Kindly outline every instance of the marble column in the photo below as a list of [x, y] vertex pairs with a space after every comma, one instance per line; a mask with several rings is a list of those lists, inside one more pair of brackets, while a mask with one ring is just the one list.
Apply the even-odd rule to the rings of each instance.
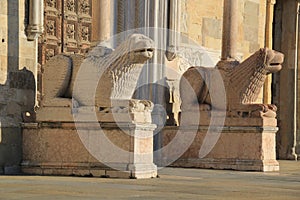
[[236, 59], [237, 48], [237, 44], [238, 26], [238, 0], [224, 0], [223, 21], [222, 42], [222, 54], [221, 59], [224, 60], [229, 60]]
[[27, 29], [27, 37], [29, 41], [33, 41], [39, 37], [43, 32], [43, 24], [44, 18], [43, 20], [44, 12], [44, 1], [36, 0], [30, 0], [29, 3], [29, 23]]
[[[274, 6], [276, 2], [276, 0], [267, 0], [266, 17], [265, 39], [265, 46], [268, 48], [272, 49], [272, 45], [273, 37], [272, 32], [273, 34], [273, 18]], [[271, 74], [267, 76], [266, 79], [263, 90], [263, 103], [267, 104], [271, 104], [272, 95], [271, 90], [272, 78], [272, 74]]]
[[[134, 98], [151, 100], [155, 105], [153, 113], [153, 122], [159, 126], [163, 126], [165, 121], [164, 117], [165, 117], [165, 87], [165, 50], [166, 52], [168, 37], [167, 39], [168, 30], [167, 32], [169, 15], [169, 1], [153, 0], [131, 0], [129, 1], [117, 0], [116, 12], [115, 13], [117, 25], [115, 26], [116, 33], [134, 29], [148, 36], [154, 40], [156, 44], [156, 49], [152, 60], [147, 63], [140, 76], [138, 84], [140, 86], [135, 93]], [[171, 3], [172, 9], [171, 13], [176, 14], [179, 19], [180, 14], [175, 7], [179, 5], [180, 0], [172, 0]], [[160, 134], [155, 134], [154, 145], [154, 150], [161, 148], [161, 138]], [[172, 19], [173, 28], [176, 29], [176, 19]], [[156, 163], [160, 160], [159, 155], [155, 155]]]
[[180, 31], [181, 5], [181, 1], [179, 0], [170, 0], [170, 2], [169, 25], [168, 44], [166, 58], [170, 61], [176, 58], [176, 53], [177, 49], [180, 44]]
[[111, 37], [112, 33], [113, 15], [112, 13], [113, 1], [109, 0], [96, 0], [98, 1], [93, 1], [93, 20], [93, 24], [92, 41], [95, 42], [102, 42], [107, 40]]
[[111, 35], [111, 22], [112, 24], [111, 16], [112, 18], [111, 11], [111, 0], [99, 0], [100, 6], [100, 11], [99, 9], [100, 15], [100, 21], [99, 19], [100, 26], [99, 37], [100, 41], [104, 41], [108, 39]]
[[[27, 40], [30, 41], [34, 42], [36, 47], [35, 60], [36, 58], [34, 69], [32, 69], [32, 71], [34, 75], [35, 80], [37, 80], [38, 68], [38, 44], [37, 40], [39, 36], [43, 34], [44, 28], [44, 1], [36, 0], [29, 0], [29, 23], [26, 30], [27, 34]], [[38, 102], [37, 91], [36, 89], [35, 100], [35, 107], [38, 107]], [[38, 88], [37, 83], [37, 81], [35, 81], [35, 88]]]

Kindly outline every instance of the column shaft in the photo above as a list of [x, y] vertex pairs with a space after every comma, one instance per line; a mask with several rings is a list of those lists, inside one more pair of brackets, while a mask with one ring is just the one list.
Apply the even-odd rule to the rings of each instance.
[[236, 58], [237, 46], [238, 24], [238, 0], [224, 0], [223, 20], [223, 24], [222, 45], [222, 60], [227, 60], [234, 59]]
[[93, 1], [93, 27], [92, 40], [94, 41], [101, 42], [107, 40], [111, 35], [112, 27], [111, 29], [112, 19], [112, 14], [111, 10], [112, 2], [114, 1], [108, 0], [96, 0], [98, 1]]

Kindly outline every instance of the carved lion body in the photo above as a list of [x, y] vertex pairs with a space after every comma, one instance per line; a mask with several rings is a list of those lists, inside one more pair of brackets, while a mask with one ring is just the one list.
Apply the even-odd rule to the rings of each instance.
[[76, 100], [76, 103], [84, 106], [111, 107], [111, 99], [126, 100], [131, 99], [141, 70], [145, 62], [153, 56], [154, 44], [150, 38], [140, 34], [133, 34], [124, 42], [119, 45], [114, 51], [110, 48], [99, 46], [95, 47], [87, 57], [79, 55], [58, 55], [51, 59], [47, 62], [43, 76], [43, 88], [44, 94], [42, 102], [43, 106], [64, 106], [71, 107], [71, 99]]
[[[214, 104], [212, 103], [210, 91], [219, 92], [220, 84], [224, 84], [226, 98], [222, 98], [226, 101], [226, 108], [228, 111], [237, 110], [259, 110], [266, 112], [269, 110], [276, 110], [276, 107], [272, 105], [253, 104], [257, 99], [261, 89], [263, 86], [267, 74], [279, 71], [284, 58], [283, 54], [269, 49], [265, 48], [259, 50], [243, 62], [241, 64], [237, 61], [220, 61], [215, 68], [195, 67], [189, 68], [182, 76], [180, 84], [180, 90], [182, 101], [182, 111], [194, 110], [195, 106], [199, 106], [199, 110], [210, 110], [211, 108], [222, 109], [220, 106], [223, 102], [219, 102], [223, 99], [215, 95]], [[221, 81], [217, 79], [221, 76]]]

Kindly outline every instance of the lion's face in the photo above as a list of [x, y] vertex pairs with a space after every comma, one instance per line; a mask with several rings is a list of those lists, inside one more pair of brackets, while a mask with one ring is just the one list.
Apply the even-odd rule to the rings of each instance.
[[281, 64], [283, 63], [284, 59], [284, 55], [281, 53], [274, 50], [268, 49], [269, 48], [265, 48], [261, 49], [265, 55], [265, 68], [267, 71], [267, 73], [273, 73], [277, 72], [281, 70], [282, 66]]
[[129, 57], [132, 63], [143, 63], [147, 61], [148, 59], [152, 58], [154, 49], [154, 44], [153, 40], [152, 40], [146, 36], [141, 34], [134, 34], [130, 36], [129, 35], [128, 41], [129, 39]]

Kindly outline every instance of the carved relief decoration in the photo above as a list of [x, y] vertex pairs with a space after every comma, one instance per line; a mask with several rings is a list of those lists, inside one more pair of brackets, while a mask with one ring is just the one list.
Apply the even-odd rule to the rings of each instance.
[[46, 31], [48, 35], [53, 35], [54, 37], [56, 30], [56, 28], [55, 21], [51, 20], [49, 20], [46, 25]]
[[55, 50], [53, 49], [47, 49], [46, 54], [46, 60], [48, 60], [55, 55]]
[[61, 53], [61, 19], [60, 21], [61, 15], [61, 8], [62, 0], [44, 0], [44, 7], [45, 5], [44, 12], [44, 33], [39, 39], [39, 63], [42, 67], [49, 59], [49, 58], [53, 56], [57, 53]]
[[79, 9], [81, 13], [85, 14], [89, 14], [90, 10], [90, 5], [89, 0], [80, 0], [80, 2]]
[[75, 0], [67, 0], [66, 5], [68, 11], [75, 12]]
[[84, 25], [81, 29], [81, 40], [87, 42], [89, 41], [89, 37], [90, 33], [89, 27], [85, 26]]
[[70, 39], [75, 39], [75, 25], [73, 24], [67, 24], [67, 30], [66, 28], [67, 32], [67, 38]]
[[43, 65], [47, 62], [47, 57], [46, 55], [47, 49], [54, 49], [55, 54], [64, 53], [83, 53], [87, 51], [90, 45], [92, 22], [91, 12], [92, 4], [92, 0], [44, 0], [45, 5], [44, 20], [45, 31], [43, 35], [39, 41], [40, 52], [39, 59], [39, 63]]
[[47, 6], [52, 7], [56, 7], [57, 2], [55, 1], [57, 0], [47, 0], [46, 3]]

